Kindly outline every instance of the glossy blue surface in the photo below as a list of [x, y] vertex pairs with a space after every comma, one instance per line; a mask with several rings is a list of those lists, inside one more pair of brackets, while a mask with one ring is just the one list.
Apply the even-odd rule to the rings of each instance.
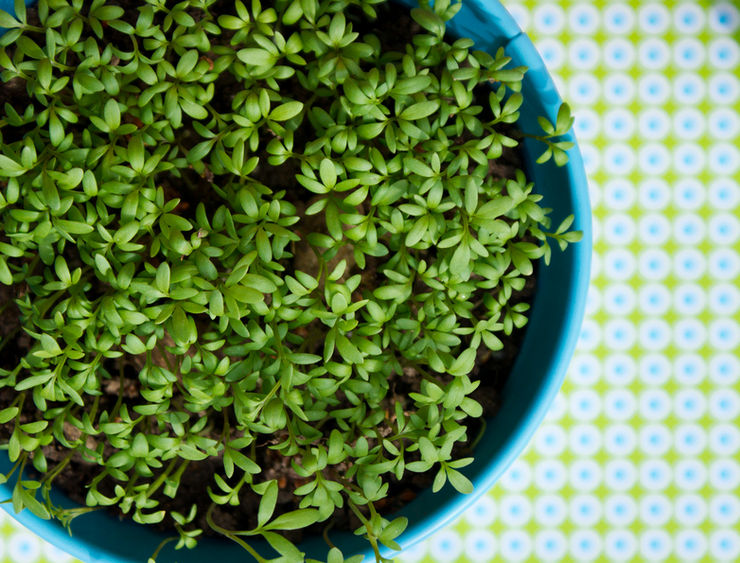
[[[570, 161], [565, 167], [558, 168], [551, 162], [543, 166], [532, 165], [544, 148], [533, 141], [525, 144], [527, 172], [544, 197], [543, 206], [553, 208], [552, 218], [556, 224], [569, 214], [575, 214], [574, 228], [584, 232], [583, 240], [562, 252], [554, 249], [550, 266], [539, 268], [538, 287], [526, 336], [518, 360], [505, 388], [501, 411], [487, 424], [487, 429], [475, 452], [476, 461], [464, 471], [476, 486], [472, 495], [461, 495], [448, 486], [435, 495], [427, 490], [400, 512], [409, 518], [411, 524], [398, 542], [406, 549], [450, 522], [488, 490], [523, 449], [542, 419], [561, 385], [577, 340], [584, 312], [589, 279], [591, 248], [591, 218], [586, 177], [578, 146], [569, 151]], [[473, 38], [477, 47], [491, 52], [503, 45], [515, 64], [529, 67], [523, 85], [524, 103], [518, 125], [524, 132], [539, 133], [536, 117], [542, 114], [554, 120], [561, 101], [542, 60], [532, 44], [497, 0], [465, 0], [463, 8], [449, 25], [451, 34]], [[146, 561], [163, 537], [147, 527], [128, 522], [120, 522], [103, 513], [82, 516], [72, 524], [72, 538], [55, 522], [42, 521], [25, 511], [14, 517], [49, 541], [84, 561], [117, 563]], [[168, 547], [160, 555], [158, 562], [198, 563], [204, 560], [242, 561], [248, 558], [239, 546], [224, 541], [204, 540], [196, 550], [175, 551]], [[347, 553], [368, 553], [367, 544], [360, 538], [347, 534], [331, 534], [332, 540]], [[327, 548], [321, 537], [303, 543], [301, 547], [311, 557], [324, 558]], [[8, 484], [0, 487], [0, 497], [7, 498], [12, 491]], [[1, 456], [0, 473], [9, 469], [7, 457]], [[410, 0], [399, 0], [406, 5], [415, 4]], [[7, 4], [7, 0], [0, 0], [0, 7]]]

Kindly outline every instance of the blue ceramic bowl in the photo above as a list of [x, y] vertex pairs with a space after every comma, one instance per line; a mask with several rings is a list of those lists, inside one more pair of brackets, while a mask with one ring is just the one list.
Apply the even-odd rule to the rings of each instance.
[[[583, 316], [589, 280], [591, 248], [591, 224], [587, 182], [580, 152], [576, 146], [569, 151], [569, 163], [561, 169], [550, 162], [543, 166], [534, 166], [534, 161], [544, 148], [533, 141], [524, 145], [527, 172], [544, 198], [542, 206], [551, 207], [554, 224], [571, 214], [575, 215], [574, 229], [583, 231], [583, 239], [563, 252], [554, 249], [550, 267], [540, 267], [536, 294], [529, 324], [519, 357], [504, 389], [501, 409], [490, 422], [474, 453], [475, 462], [464, 471], [474, 484], [476, 490], [470, 495], [459, 494], [448, 485], [438, 493], [424, 492], [399, 513], [409, 518], [409, 526], [398, 542], [406, 549], [449, 523], [487, 491], [522, 451], [544, 416], [560, 387], [576, 344]], [[464, 0], [462, 9], [448, 26], [452, 35], [473, 38], [478, 49], [493, 53], [502, 45], [515, 64], [529, 67], [523, 83], [524, 100], [518, 125], [523, 132], [540, 132], [536, 118], [542, 115], [554, 120], [561, 100], [539, 54], [498, 0]], [[56, 522], [40, 520], [27, 511], [12, 516], [48, 541], [84, 561], [115, 563], [146, 561], [164, 537], [150, 528], [97, 512], [80, 517], [72, 523], [72, 537]], [[226, 540], [205, 539], [193, 550], [175, 551], [168, 547], [161, 552], [158, 562], [200, 563], [205, 560], [242, 561], [248, 558], [240, 547]], [[368, 553], [367, 561], [373, 558], [365, 540], [348, 533], [332, 533], [332, 540], [346, 553]], [[321, 538], [313, 538], [300, 545], [309, 557], [326, 558], [327, 547]], [[12, 484], [0, 485], [0, 499], [11, 498]], [[5, 472], [11, 467], [6, 456], [1, 454], [0, 472]], [[0, 0], [0, 7], [12, 13], [12, 0]], [[59, 493], [56, 498], [60, 503], [71, 505], [69, 500]], [[416, 3], [412, 0], [399, 0], [410, 6]], [[571, 133], [568, 140], [576, 141]]]

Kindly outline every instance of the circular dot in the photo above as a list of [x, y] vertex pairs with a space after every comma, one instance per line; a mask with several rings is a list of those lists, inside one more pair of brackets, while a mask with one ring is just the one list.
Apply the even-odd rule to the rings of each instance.
[[671, 263], [667, 253], [661, 249], [651, 248], [640, 253], [638, 258], [640, 275], [647, 280], [652, 281], [659, 281], [667, 277], [670, 272]]
[[605, 344], [610, 350], [621, 351], [628, 350], [634, 346], [637, 338], [637, 332], [633, 323], [624, 319], [611, 319], [604, 326], [604, 340]]
[[613, 105], [623, 105], [632, 101], [635, 95], [635, 85], [633, 79], [624, 73], [614, 73], [609, 75], [604, 82], [603, 89], [603, 94], [606, 101]]
[[710, 450], [717, 455], [726, 456], [735, 456], [740, 449], [740, 430], [734, 425], [727, 423], [714, 424], [710, 431], [709, 438]]
[[720, 561], [737, 561], [740, 557], [740, 534], [734, 530], [728, 529], [726, 530], [718, 530], [711, 533], [709, 541], [710, 549], [713, 559]]
[[597, 427], [592, 425], [578, 424], [571, 429], [569, 433], [569, 442], [570, 450], [576, 455], [586, 457], [590, 457], [599, 451], [601, 447], [601, 435]]
[[641, 137], [647, 140], [656, 141], [665, 139], [669, 132], [671, 123], [667, 113], [663, 109], [655, 108], [651, 108], [639, 113], [638, 118], [638, 126]]
[[640, 360], [640, 381], [646, 385], [654, 385], [656, 386], [665, 384], [671, 373], [671, 364], [664, 354], [645, 354]]
[[631, 313], [634, 309], [637, 301], [635, 293], [631, 286], [621, 283], [619, 284], [612, 284], [607, 287], [604, 298], [604, 304], [606, 311], [613, 315], [626, 315]]
[[557, 34], [562, 30], [565, 24], [565, 13], [560, 7], [553, 4], [545, 4], [537, 7], [534, 12], [533, 24], [536, 31], [543, 34]]
[[719, 353], [712, 356], [709, 362], [709, 373], [711, 381], [718, 385], [723, 385], [730, 386], [735, 384], [740, 378], [740, 361], [734, 355], [725, 353]]
[[673, 255], [673, 268], [675, 276], [679, 279], [687, 281], [693, 281], [699, 279], [704, 273], [706, 269], [706, 260], [703, 253], [694, 248], [686, 248], [676, 251]]
[[631, 392], [623, 389], [617, 389], [607, 392], [604, 402], [604, 410], [608, 418], [615, 421], [624, 421], [632, 418], [637, 408], [635, 397]]
[[713, 138], [724, 140], [731, 140], [740, 135], [740, 118], [736, 112], [727, 108], [721, 108], [712, 111], [709, 115], [709, 130]]
[[712, 497], [709, 507], [709, 516], [711, 521], [720, 526], [725, 526], [729, 527], [736, 526], [740, 519], [740, 499], [731, 494], [720, 494]]
[[711, 252], [709, 258], [709, 268], [712, 278], [719, 280], [732, 280], [736, 278], [740, 272], [740, 258], [737, 252], [729, 248], [721, 248]]
[[629, 139], [635, 133], [636, 123], [632, 113], [622, 108], [617, 108], [607, 112], [604, 117], [604, 134], [609, 138], [613, 140], [622, 141]]
[[671, 156], [669, 151], [664, 145], [657, 143], [646, 143], [640, 147], [638, 155], [639, 166], [642, 172], [649, 175], [664, 175], [671, 165]]
[[629, 5], [621, 3], [610, 3], [603, 12], [604, 16], [604, 26], [610, 34], [625, 34], [632, 30], [635, 22], [635, 16], [633, 10]]
[[704, 556], [708, 548], [708, 543], [704, 534], [697, 530], [692, 530], [682, 530], [676, 534], [674, 545], [676, 556], [682, 561], [698, 560]]
[[688, 458], [680, 460], [675, 464], [674, 475], [674, 479], [677, 486], [681, 489], [687, 491], [696, 491], [702, 488], [706, 482], [707, 478], [707, 470], [704, 464], [700, 460]]
[[597, 30], [599, 26], [599, 11], [592, 5], [588, 3], [578, 3], [571, 7], [568, 14], [569, 29], [572, 33], [588, 35], [594, 34]]
[[740, 152], [732, 143], [715, 143], [709, 150], [709, 156], [708, 161], [710, 170], [716, 174], [732, 176], [740, 167]]
[[641, 42], [638, 48], [638, 57], [641, 65], [645, 68], [651, 70], [662, 70], [667, 66], [670, 60], [670, 51], [666, 43], [662, 40], [654, 38], [650, 38]]
[[657, 178], [651, 178], [641, 183], [638, 189], [640, 204], [644, 209], [656, 211], [664, 209], [670, 201], [671, 191], [667, 183], [661, 179]]
[[733, 38], [725, 37], [721, 37], [711, 41], [708, 48], [709, 60], [713, 67], [723, 70], [736, 69], [740, 60], [740, 48]]
[[601, 483], [601, 467], [595, 461], [587, 459], [580, 459], [575, 461], [570, 465], [569, 472], [569, 478], [571, 486], [575, 491], [588, 492], [593, 491]]
[[41, 542], [36, 536], [25, 530], [19, 530], [12, 534], [7, 542], [7, 553], [10, 561], [14, 561], [28, 563], [35, 563], [41, 555]]
[[571, 42], [569, 46], [569, 61], [573, 68], [577, 68], [581, 70], [591, 70], [598, 66], [600, 50], [598, 45], [594, 40], [587, 38], [580, 38]]
[[574, 531], [570, 537], [570, 552], [577, 561], [593, 561], [599, 556], [602, 550], [602, 542], [600, 536], [595, 531], [582, 529]]
[[600, 129], [600, 121], [597, 113], [590, 109], [585, 108], [577, 112], [574, 124], [574, 129], [577, 137], [581, 140], [592, 140], [598, 136]]
[[698, 145], [691, 143], [683, 143], [675, 148], [673, 152], [673, 165], [676, 170], [682, 174], [689, 175], [696, 175], [700, 173], [706, 165], [705, 153]]
[[656, 494], [650, 494], [643, 496], [640, 500], [640, 504], [639, 508], [641, 521], [649, 526], [654, 526], [659, 527], [664, 525], [670, 520], [672, 513], [672, 504], [664, 495]]
[[664, 560], [669, 556], [672, 550], [672, 545], [671, 536], [665, 530], [655, 529], [644, 532], [640, 537], [640, 553], [648, 560]]
[[636, 268], [635, 259], [632, 253], [624, 249], [615, 249], [607, 252], [604, 258], [604, 266], [605, 272], [609, 279], [617, 281], [625, 281], [633, 276]]
[[709, 220], [709, 238], [714, 244], [721, 245], [731, 245], [736, 243], [740, 238], [740, 222], [735, 215], [728, 213], [718, 213], [712, 215]]
[[631, 453], [636, 448], [637, 438], [635, 431], [631, 426], [624, 424], [614, 424], [607, 428], [604, 435], [604, 445], [607, 452], [613, 456], [625, 456]]
[[605, 158], [604, 165], [607, 171], [615, 175], [624, 175], [630, 173], [633, 169], [635, 165], [635, 156], [634, 152], [630, 146], [622, 143], [616, 143], [607, 147], [604, 153]]
[[709, 189], [709, 201], [713, 207], [723, 210], [732, 209], [740, 204], [740, 184], [729, 178], [720, 178], [711, 182]]
[[676, 241], [683, 245], [697, 245], [702, 241], [705, 235], [705, 224], [702, 218], [695, 214], [682, 214], [674, 219], [673, 230], [673, 234]]
[[[490, 561], [495, 554], [497, 548], [495, 536], [489, 530], [476, 529], [466, 534], [464, 540], [464, 547], [465, 555], [472, 560], [481, 562]], [[403, 560], [406, 561], [406, 552], [405, 550]]]
[[671, 484], [672, 473], [670, 465], [662, 459], [648, 459], [640, 465], [640, 483], [646, 490], [653, 491], [661, 491], [667, 488]]
[[567, 481], [567, 471], [564, 465], [561, 461], [552, 459], [548, 459], [540, 461], [536, 464], [534, 473], [535, 477], [535, 483], [538, 488], [544, 491], [549, 492], [560, 491]]
[[661, 456], [668, 452], [671, 447], [672, 438], [670, 433], [664, 425], [660, 424], [647, 424], [640, 429], [639, 434], [639, 441], [641, 450], [649, 455]]
[[706, 372], [706, 366], [704, 358], [697, 354], [692, 354], [682, 354], [677, 357], [674, 362], [674, 372], [677, 382], [684, 385], [698, 385], [704, 379]]
[[721, 72], [713, 75], [709, 81], [709, 96], [712, 101], [718, 104], [731, 104], [735, 103], [740, 95], [740, 82], [733, 74]]
[[603, 47], [603, 51], [604, 63], [608, 69], [617, 70], [626, 70], [633, 66], [636, 55], [635, 48], [631, 42], [622, 38], [615, 38], [606, 42]]
[[673, 81], [673, 97], [680, 103], [688, 105], [694, 105], [702, 101], [706, 94], [706, 90], [704, 80], [699, 74], [693, 73], [681, 73]]
[[671, 303], [671, 293], [663, 284], [644, 284], [639, 291], [638, 297], [641, 311], [648, 315], [663, 315], [669, 310]]
[[611, 561], [632, 561], [636, 554], [638, 549], [638, 544], [637, 540], [632, 532], [627, 530], [612, 530], [606, 533], [604, 546], [606, 554]]
[[604, 504], [604, 517], [611, 526], [621, 527], [630, 525], [636, 519], [638, 512], [637, 504], [631, 496], [620, 494], [608, 496]]
[[710, 411], [713, 418], [717, 420], [729, 422], [740, 416], [740, 397], [736, 391], [732, 389], [720, 389], [712, 392], [709, 397], [710, 407]]
[[634, 186], [629, 180], [622, 178], [611, 180], [604, 186], [604, 204], [610, 209], [616, 211], [622, 211], [630, 209], [634, 205], [636, 198], [636, 191]]
[[682, 140], [696, 140], [704, 133], [705, 125], [704, 115], [694, 108], [684, 108], [674, 113], [673, 125], [676, 136]]
[[638, 90], [641, 101], [646, 104], [662, 105], [667, 101], [670, 94], [670, 83], [666, 77], [661, 74], [655, 73], [651, 73], [643, 76], [638, 83]]
[[497, 508], [496, 501], [488, 495], [484, 495], [473, 504], [471, 508], [465, 511], [464, 515], [467, 521], [472, 525], [478, 527], [488, 527], [496, 520], [497, 514]]
[[644, 349], [652, 351], [657, 351], [665, 349], [671, 341], [671, 333], [670, 328], [667, 322], [661, 319], [648, 319], [640, 323], [639, 328], [639, 343]]
[[700, 68], [704, 62], [706, 55], [704, 45], [701, 41], [693, 37], [686, 37], [676, 41], [673, 45], [673, 60], [676, 67], [685, 70], [695, 70]]
[[705, 325], [697, 319], [689, 318], [678, 320], [673, 325], [673, 339], [677, 349], [693, 351], [699, 349], [705, 344], [707, 337], [707, 331]]
[[615, 213], [610, 215], [604, 223], [604, 235], [606, 240], [610, 245], [617, 246], [625, 246], [632, 242], [635, 236], [636, 228], [632, 217], [626, 214], [619, 214]]
[[705, 199], [706, 186], [695, 178], [683, 178], [674, 185], [674, 203], [679, 209], [687, 211], [692, 210], [696, 210], [701, 207]]
[[707, 504], [704, 498], [697, 494], [681, 494], [676, 498], [674, 512], [675, 519], [681, 524], [688, 527], [695, 527], [701, 524], [706, 519], [708, 511]]
[[410, 563], [416, 563], [424, 559], [427, 554], [429, 546], [429, 541], [422, 541], [416, 543], [409, 547], [404, 549], [403, 553], [403, 557], [404, 563], [408, 561]]
[[690, 2], [686, 2], [679, 5], [673, 10], [674, 26], [679, 33], [686, 34], [696, 34], [701, 31], [705, 24], [705, 13], [701, 6]]
[[728, 351], [736, 349], [740, 344], [740, 327], [734, 319], [724, 318], [711, 321], [709, 329], [709, 337], [711, 345], [718, 350]]
[[567, 446], [567, 436], [561, 425], [551, 424], [545, 424], [537, 432], [534, 438], [534, 442], [535, 448], [538, 454], [544, 457], [555, 457], [561, 455]]
[[551, 37], [545, 37], [537, 41], [537, 48], [549, 70], [556, 70], [562, 67], [566, 59], [566, 54], [562, 42]]
[[621, 353], [612, 353], [605, 358], [604, 365], [604, 371], [606, 380], [612, 385], [621, 386], [627, 385], [633, 380], [636, 375], [637, 371], [636, 365], [634, 360], [630, 355]]
[[627, 491], [633, 487], [637, 479], [637, 471], [633, 463], [623, 459], [618, 459], [607, 462], [604, 474], [605, 482], [610, 489], [619, 492]]
[[670, 13], [664, 6], [658, 3], [650, 3], [640, 7], [638, 14], [638, 20], [641, 30], [646, 33], [653, 34], [661, 34], [665, 32], [670, 25]]
[[538, 496], [535, 501], [535, 505], [534, 516], [537, 521], [544, 526], [558, 526], [567, 518], [567, 506], [562, 497], [558, 494], [547, 494]]
[[530, 556], [532, 549], [532, 544], [530, 536], [526, 532], [519, 530], [505, 530], [500, 537], [500, 550], [501, 554], [505, 560], [521, 561], [526, 559]]
[[640, 415], [647, 421], [660, 421], [665, 419], [671, 411], [671, 402], [670, 397], [667, 392], [661, 389], [649, 389], [640, 393], [638, 399]]
[[696, 389], [682, 389], [675, 394], [674, 401], [674, 409], [678, 417], [683, 420], [693, 421], [699, 419], [705, 414], [706, 408], [706, 399], [703, 393]]
[[506, 495], [500, 501], [500, 508], [501, 520], [507, 524], [507, 526], [518, 527], [524, 526], [531, 520], [533, 512], [531, 504], [528, 498], [523, 495]]
[[456, 559], [462, 554], [463, 548], [463, 544], [462, 539], [459, 533], [453, 530], [443, 530], [434, 534], [430, 539], [430, 552], [441, 559], [448, 561], [452, 561]]
[[562, 532], [555, 530], [545, 530], [537, 533], [535, 537], [535, 544], [534, 549], [538, 560], [547, 561], [558, 561], [563, 559], [567, 553], [568, 545], [565, 536]]
[[736, 32], [740, 26], [740, 14], [737, 7], [731, 2], [721, 1], [712, 4], [709, 8], [709, 22], [711, 30], [720, 33], [725, 33], [730, 34]]
[[678, 313], [682, 315], [693, 316], [697, 315], [704, 310], [706, 303], [706, 296], [703, 288], [696, 284], [682, 284], [675, 289], [673, 294], [674, 302], [674, 306]]

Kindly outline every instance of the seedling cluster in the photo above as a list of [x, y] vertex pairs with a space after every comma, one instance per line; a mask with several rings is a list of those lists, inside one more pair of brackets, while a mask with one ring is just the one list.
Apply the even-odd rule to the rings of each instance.
[[[511, 302], [540, 257], [550, 257], [549, 239], [564, 247], [579, 236], [570, 230], [571, 217], [555, 228], [522, 170], [505, 179], [491, 173], [490, 164], [522, 139], [507, 132], [519, 116], [524, 68], [510, 68], [507, 56], [474, 51], [471, 39], [446, 39], [445, 24], [461, 6], [444, 0], [411, 11], [421, 30], [400, 50], [388, 50], [368, 28], [382, 0], [186, 0], [182, 1], [40, 0], [32, 16], [18, 0], [13, 14], [0, 12], [0, 78], [22, 93], [4, 104], [0, 114], [0, 284], [3, 313], [19, 320], [1, 335], [0, 391], [12, 390], [12, 399], [0, 412], [13, 472], [20, 474], [11, 499], [16, 510], [65, 521], [97, 507], [115, 506], [141, 523], [166, 523], [176, 531], [177, 548], [194, 546], [203, 531], [203, 509], [177, 511], [161, 508], [166, 498], [176, 498], [184, 472], [205, 460], [219, 460], [208, 491], [207, 526], [239, 543], [262, 562], [248, 538], [262, 536], [286, 562], [301, 560], [299, 549], [279, 532], [328, 522], [339, 508], [349, 506], [377, 555], [380, 543], [393, 548], [407, 521], [384, 518], [376, 508], [392, 481], [431, 470], [435, 492], [448, 483], [464, 494], [473, 488], [461, 471], [473, 458], [454, 459], [452, 449], [471, 439], [465, 422], [483, 411], [470, 395], [480, 383], [471, 378], [480, 349], [499, 350], [502, 336], [525, 324], [527, 304]], [[54, 479], [74, 462], [100, 469], [85, 491], [87, 508], [63, 509], [48, 496]], [[239, 504], [246, 493], [261, 498], [253, 527], [229, 530], [214, 517], [219, 507]], [[543, 119], [544, 159], [564, 163], [569, 145], [559, 140], [573, 122], [565, 105], [554, 125]], [[267, 447], [287, 459], [301, 486], [265, 478], [258, 453]], [[301, 499], [295, 510], [275, 512], [283, 489]], [[395, 388], [403, 376], [414, 390], [399, 399]], [[60, 461], [48, 461], [53, 447], [66, 451]], [[333, 548], [330, 563], [344, 560]]]

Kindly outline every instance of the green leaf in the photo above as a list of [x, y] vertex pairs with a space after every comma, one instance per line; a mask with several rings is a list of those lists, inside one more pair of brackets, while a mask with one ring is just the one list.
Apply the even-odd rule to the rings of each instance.
[[459, 492], [463, 494], [469, 494], [473, 492], [474, 488], [472, 482], [460, 472], [454, 469], [448, 467], [446, 468], [447, 478], [452, 486]]
[[474, 367], [476, 358], [476, 349], [468, 348], [459, 355], [455, 360], [448, 370], [449, 374], [455, 376], [461, 376], [469, 374]]
[[243, 62], [248, 65], [258, 67], [272, 66], [276, 62], [277, 57], [264, 49], [254, 48], [245, 48], [237, 52], [237, 57]]
[[438, 100], [430, 100], [422, 102], [416, 103], [403, 110], [399, 116], [400, 119], [411, 120], [418, 120], [427, 117], [435, 112], [439, 109], [440, 104]]
[[271, 480], [266, 489], [262, 494], [262, 497], [260, 501], [258, 512], [258, 527], [264, 527], [272, 516], [277, 502], [278, 494], [278, 488], [277, 481]]
[[303, 103], [298, 101], [291, 101], [278, 106], [270, 112], [269, 119], [276, 121], [286, 121], [300, 114], [303, 108]]
[[302, 529], [312, 525], [319, 520], [319, 511], [315, 509], [298, 509], [281, 515], [276, 518], [270, 523], [262, 528], [266, 530], [291, 530]]
[[27, 170], [23, 166], [14, 160], [4, 155], [0, 154], [0, 176], [9, 177], [14, 177], [22, 175]]

